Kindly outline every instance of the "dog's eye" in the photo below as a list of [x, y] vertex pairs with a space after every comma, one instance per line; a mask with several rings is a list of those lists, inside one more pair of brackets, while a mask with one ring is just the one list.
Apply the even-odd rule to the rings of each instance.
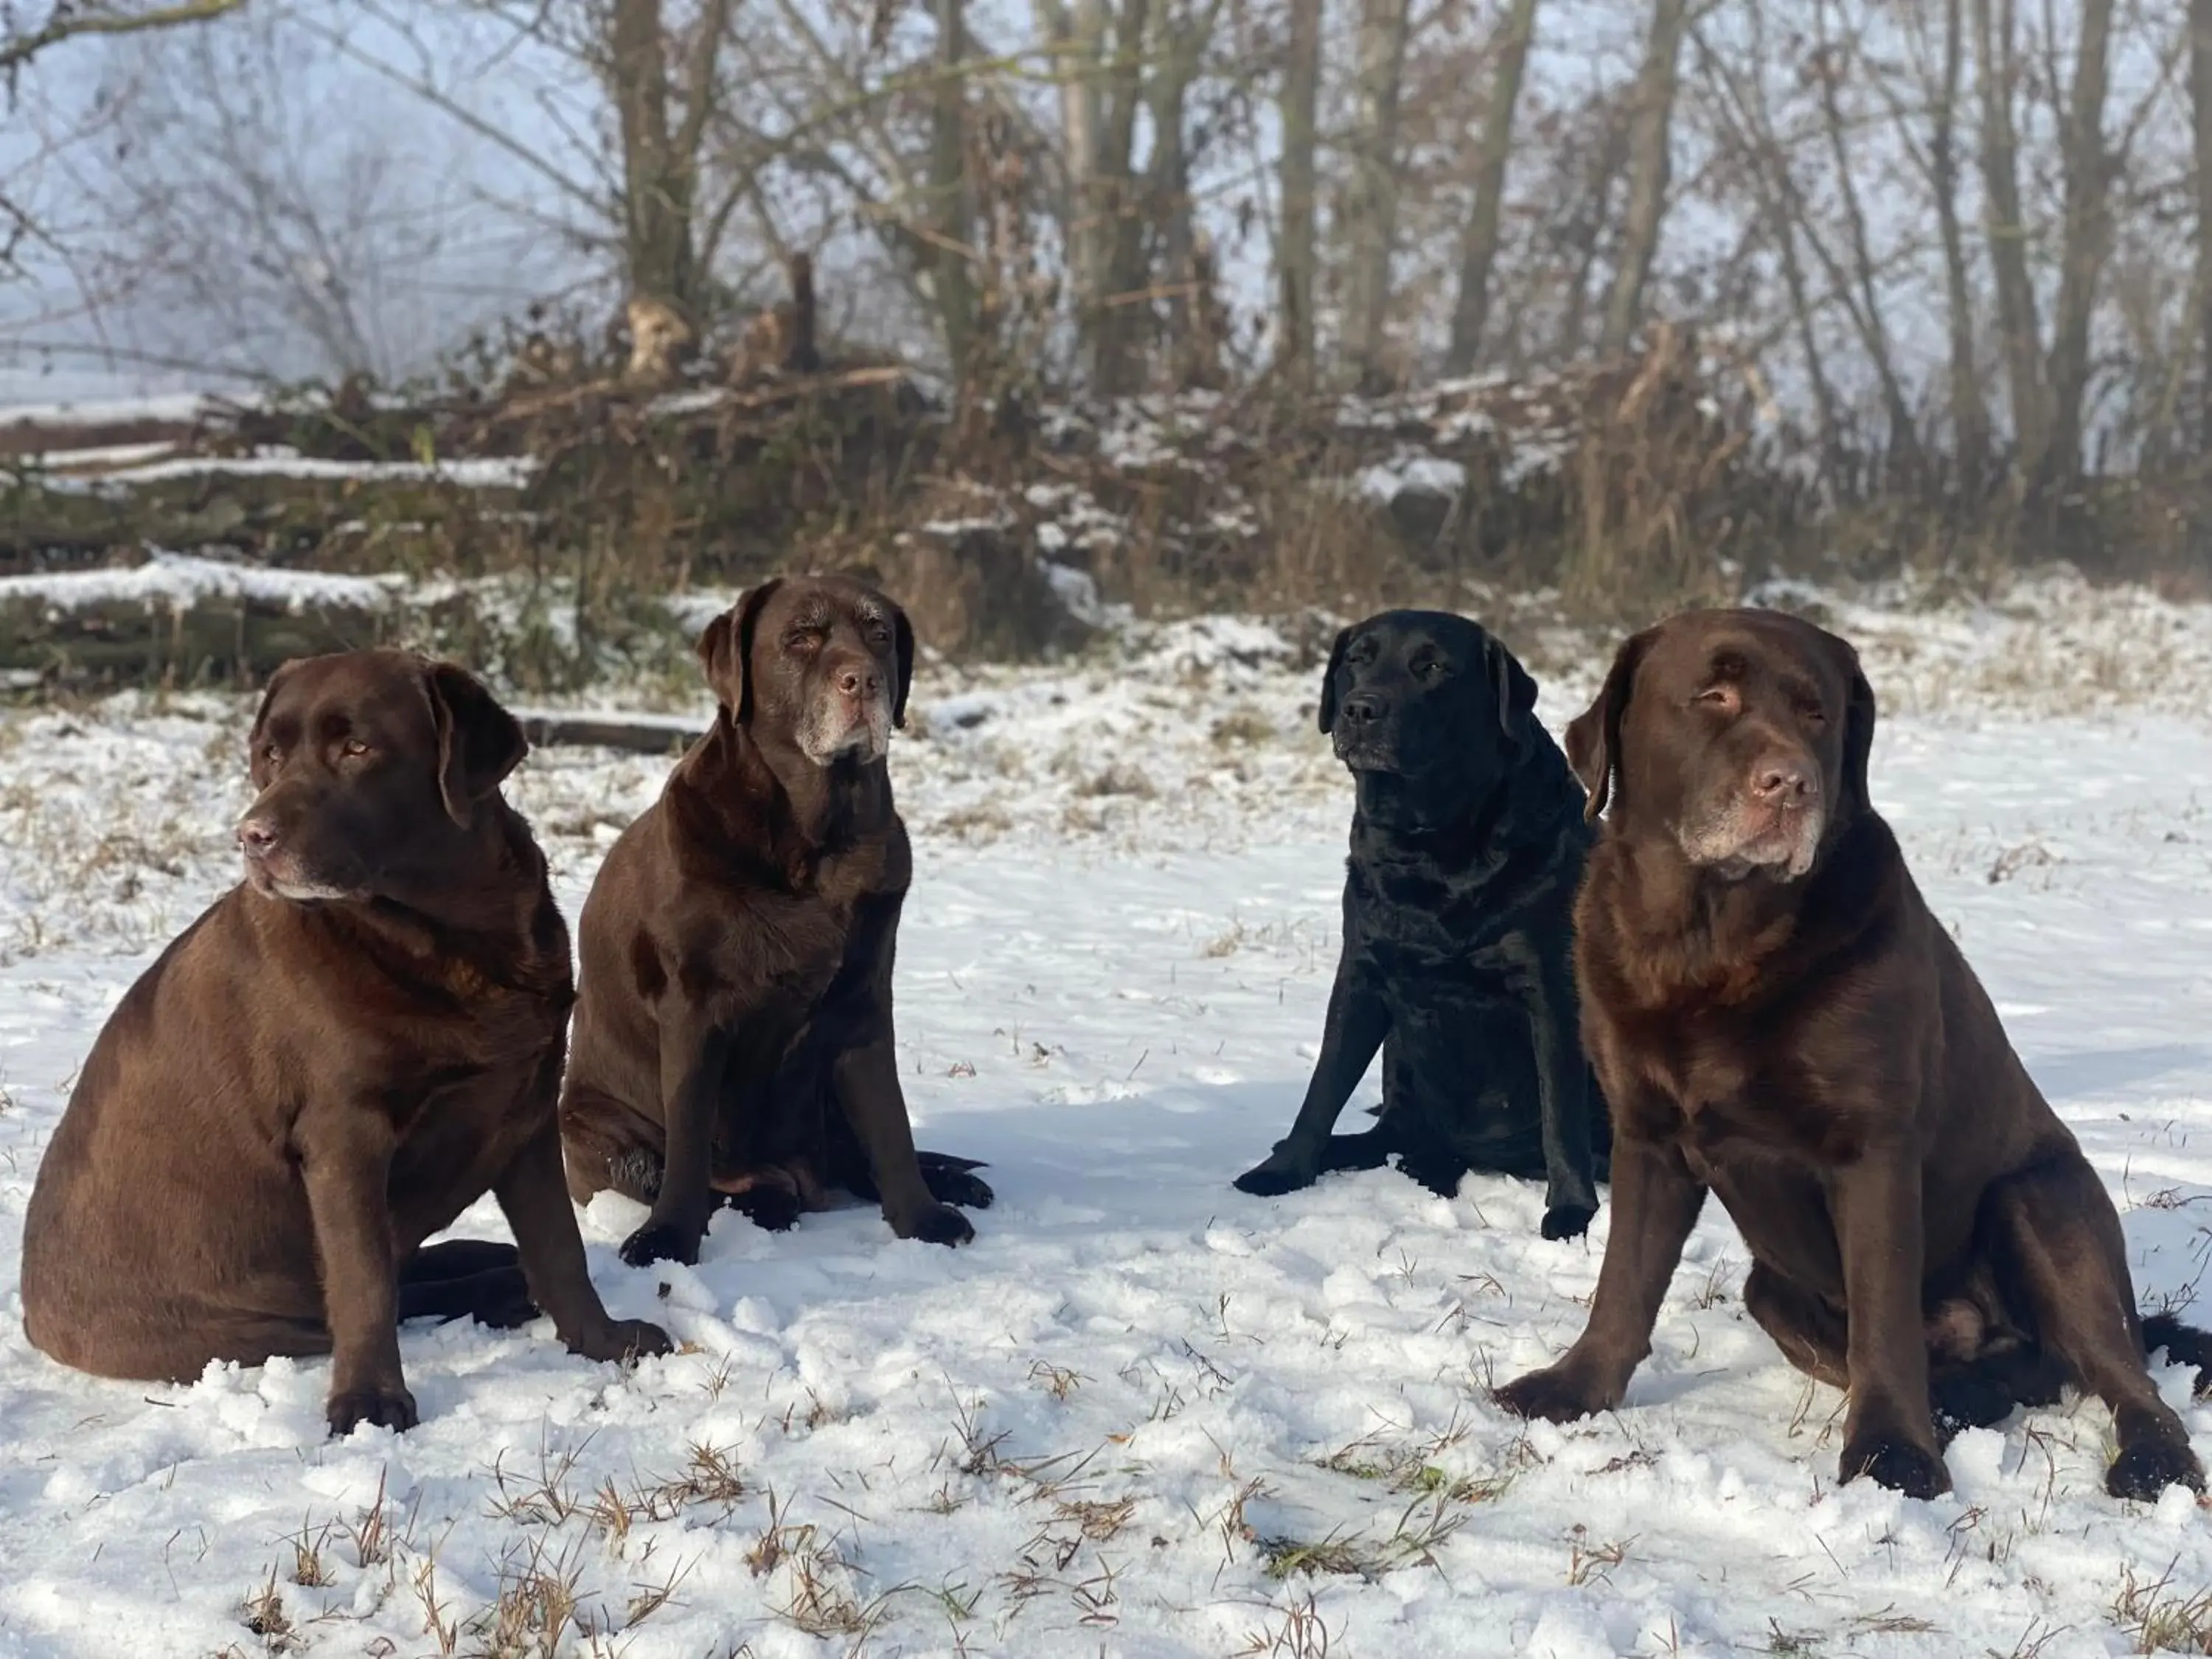
[[1421, 680], [1432, 682], [1442, 678], [1446, 666], [1441, 659], [1431, 656], [1423, 656], [1412, 665], [1412, 672]]
[[281, 761], [282, 754], [280, 747], [276, 744], [271, 743], [264, 746], [261, 751], [261, 757], [272, 764]]
[[1726, 712], [1733, 712], [1738, 705], [1739, 696], [1735, 686], [1723, 684], [1709, 687], [1699, 692], [1692, 701], [1696, 705]]
[[346, 758], [358, 758], [369, 753], [368, 744], [356, 738], [349, 738], [341, 744], [341, 754]]
[[784, 639], [785, 648], [789, 651], [799, 652], [811, 648], [817, 641], [820, 631], [812, 628], [800, 627], [788, 630]]
[[1820, 703], [1813, 702], [1806, 702], [1799, 703], [1797, 711], [1802, 719], [1816, 726], [1826, 723], [1826, 714]]

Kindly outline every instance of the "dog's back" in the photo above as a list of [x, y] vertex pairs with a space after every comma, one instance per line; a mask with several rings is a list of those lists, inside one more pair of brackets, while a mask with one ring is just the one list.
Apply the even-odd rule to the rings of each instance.
[[313, 1275], [283, 1254], [312, 1234], [303, 1195], [283, 1147], [246, 1103], [277, 1085], [276, 1058], [260, 1036], [258, 959], [240, 935], [238, 893], [234, 890], [173, 943], [125, 995], [95, 1042], [43, 1161], [25, 1219], [21, 1289], [27, 1336], [46, 1353], [81, 1370], [118, 1377], [192, 1377], [212, 1358], [317, 1353], [329, 1348]]

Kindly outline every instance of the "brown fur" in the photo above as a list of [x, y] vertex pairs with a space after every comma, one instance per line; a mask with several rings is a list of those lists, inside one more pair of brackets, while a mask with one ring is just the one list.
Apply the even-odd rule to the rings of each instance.
[[[1563, 1421], [1617, 1406], [1649, 1343], [1662, 1297], [1708, 1189], [1717, 1193], [1753, 1256], [1746, 1306], [1801, 1370], [1850, 1392], [1840, 1473], [1929, 1497], [1949, 1486], [1939, 1449], [1948, 1434], [2080, 1386], [2100, 1395], [2114, 1413], [2119, 1451], [2107, 1480], [2115, 1495], [2148, 1498], [2175, 1481], [2202, 1491], [2203, 1474], [2179, 1420], [2150, 1382], [2116, 1212], [2093, 1170], [2019, 1061], [1981, 985], [1919, 894], [1866, 788], [1875, 702], [1850, 646], [1808, 623], [1770, 613], [1732, 611], [1680, 615], [1624, 643], [1597, 702], [1570, 727], [1568, 750], [1596, 813], [1613, 804], [1577, 908], [1583, 1031], [1614, 1115], [1612, 1226], [1588, 1328], [1560, 1362], [1501, 1389], [1500, 1402], [1520, 1414]], [[2151, 1333], [2179, 1358], [2203, 1358], [2202, 1334], [2160, 1319]]]
[[886, 757], [890, 727], [902, 722], [914, 653], [905, 613], [872, 588], [846, 579], [801, 578], [766, 582], [703, 632], [697, 650], [721, 702], [714, 727], [679, 762], [657, 804], [631, 824], [606, 857], [582, 913], [580, 997], [561, 1115], [571, 1192], [580, 1203], [609, 1186], [653, 1206], [652, 1215], [623, 1247], [626, 1261], [695, 1260], [714, 1206], [730, 1197], [765, 1226], [787, 1227], [835, 1187], [878, 1197], [896, 1235], [955, 1244], [973, 1237], [970, 1224], [945, 1200], [983, 1207], [992, 1198], [967, 1161], [916, 1153], [894, 1060], [891, 988], [897, 921], [912, 873], [910, 844], [894, 805]]
[[[334, 1354], [328, 1420], [340, 1434], [364, 1421], [404, 1430], [416, 1419], [400, 1365], [397, 1322], [419, 1313], [520, 1323], [542, 1306], [572, 1350], [599, 1360], [669, 1351], [658, 1327], [610, 1320], [586, 1275], [580, 1234], [562, 1183], [556, 1108], [571, 981], [568, 939], [532, 836], [498, 791], [526, 747], [519, 726], [461, 670], [392, 652], [361, 652], [289, 663], [271, 678], [249, 743], [258, 798], [238, 829], [249, 875], [173, 943], [125, 995], [97, 1040], [38, 1176], [25, 1226], [22, 1291], [27, 1334], [62, 1363], [112, 1377], [191, 1380], [213, 1359], [258, 1364], [273, 1355]], [[418, 1249], [489, 1189], [498, 1196], [520, 1249], [468, 1242]]]

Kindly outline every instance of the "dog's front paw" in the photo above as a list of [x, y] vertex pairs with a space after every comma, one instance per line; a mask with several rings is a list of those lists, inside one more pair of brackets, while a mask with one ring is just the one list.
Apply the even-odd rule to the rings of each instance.
[[363, 1425], [403, 1432], [413, 1429], [419, 1421], [416, 1406], [410, 1392], [400, 1384], [353, 1389], [332, 1394], [326, 1405], [326, 1417], [331, 1436], [341, 1438]]
[[960, 1211], [943, 1202], [933, 1202], [909, 1218], [890, 1218], [894, 1232], [898, 1237], [949, 1246], [957, 1246], [970, 1242], [975, 1237], [974, 1226]]
[[696, 1265], [701, 1241], [699, 1232], [669, 1223], [648, 1222], [632, 1234], [619, 1249], [621, 1261], [633, 1267], [645, 1267], [661, 1261], [673, 1261], [686, 1265]]
[[756, 1226], [775, 1233], [793, 1229], [804, 1210], [798, 1193], [782, 1187], [763, 1185], [730, 1199], [731, 1206], [750, 1219]]
[[1583, 1237], [1595, 1216], [1595, 1209], [1569, 1202], [1548, 1207], [1540, 1223], [1540, 1233], [1543, 1239], [1555, 1241], [1565, 1240]]
[[939, 1202], [973, 1209], [988, 1209], [994, 1200], [994, 1192], [989, 1185], [967, 1170], [951, 1167], [925, 1168], [924, 1176], [928, 1190]]
[[1839, 1462], [1839, 1480], [1846, 1484], [1863, 1476], [1871, 1479], [1878, 1485], [1915, 1499], [1929, 1500], [1951, 1490], [1951, 1480], [1943, 1461], [1936, 1452], [1892, 1434], [1870, 1435], [1846, 1447]]
[[2107, 1472], [2106, 1488], [2114, 1498], [2155, 1503], [2169, 1486], [2179, 1485], [2201, 1496], [2206, 1488], [2203, 1468], [2189, 1445], [2161, 1437], [2145, 1437], [2123, 1447]]
[[1310, 1162], [1279, 1146], [1262, 1163], [1236, 1178], [1233, 1184], [1239, 1190], [1255, 1196], [1279, 1196], [1313, 1185], [1319, 1173]]
[[570, 1351], [580, 1357], [599, 1363], [627, 1363], [643, 1358], [664, 1356], [674, 1352], [674, 1344], [662, 1328], [646, 1321], [609, 1321], [595, 1334], [569, 1344]]
[[1492, 1398], [1504, 1410], [1523, 1419], [1563, 1423], [1578, 1420], [1605, 1408], [1609, 1402], [1595, 1397], [1590, 1388], [1561, 1364], [1530, 1373], [1493, 1391]]
[[472, 1290], [471, 1314], [477, 1322], [493, 1330], [515, 1329], [536, 1320], [542, 1311], [530, 1293], [526, 1279], [520, 1268], [496, 1271], [483, 1275]]

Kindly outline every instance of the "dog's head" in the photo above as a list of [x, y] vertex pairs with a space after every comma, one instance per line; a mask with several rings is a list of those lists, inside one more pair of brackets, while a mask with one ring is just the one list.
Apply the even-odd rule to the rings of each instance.
[[1867, 769], [1875, 721], [1875, 697], [1850, 644], [1812, 624], [1779, 613], [1736, 609], [1683, 613], [1632, 637], [1620, 647], [1598, 699], [1568, 728], [1568, 758], [1589, 793], [1588, 815], [1595, 818], [1612, 803], [1613, 820], [1629, 832], [1670, 838], [1689, 864], [1732, 879], [1758, 874], [1792, 881], [1811, 871], [1825, 839], [1853, 812], [1868, 807]]
[[902, 608], [864, 582], [843, 577], [806, 576], [769, 580], [746, 592], [738, 605], [708, 624], [696, 645], [710, 684], [735, 721], [764, 744], [788, 746], [819, 766], [848, 758], [868, 765], [887, 755], [891, 728], [903, 726], [915, 647], [911, 626]]
[[460, 860], [479, 815], [527, 750], [522, 729], [475, 678], [458, 667], [397, 651], [374, 649], [288, 661], [270, 678], [249, 740], [250, 771], [258, 793], [235, 830], [250, 885], [265, 896], [298, 902], [368, 899], [417, 893], [471, 866]]
[[1394, 610], [1343, 629], [1335, 641], [1321, 689], [1318, 718], [1321, 732], [1331, 735], [1335, 754], [1356, 775], [1390, 775], [1413, 789], [1477, 799], [1498, 783], [1527, 747], [1537, 690], [1532, 679], [1504, 646], [1477, 624], [1455, 614]]

